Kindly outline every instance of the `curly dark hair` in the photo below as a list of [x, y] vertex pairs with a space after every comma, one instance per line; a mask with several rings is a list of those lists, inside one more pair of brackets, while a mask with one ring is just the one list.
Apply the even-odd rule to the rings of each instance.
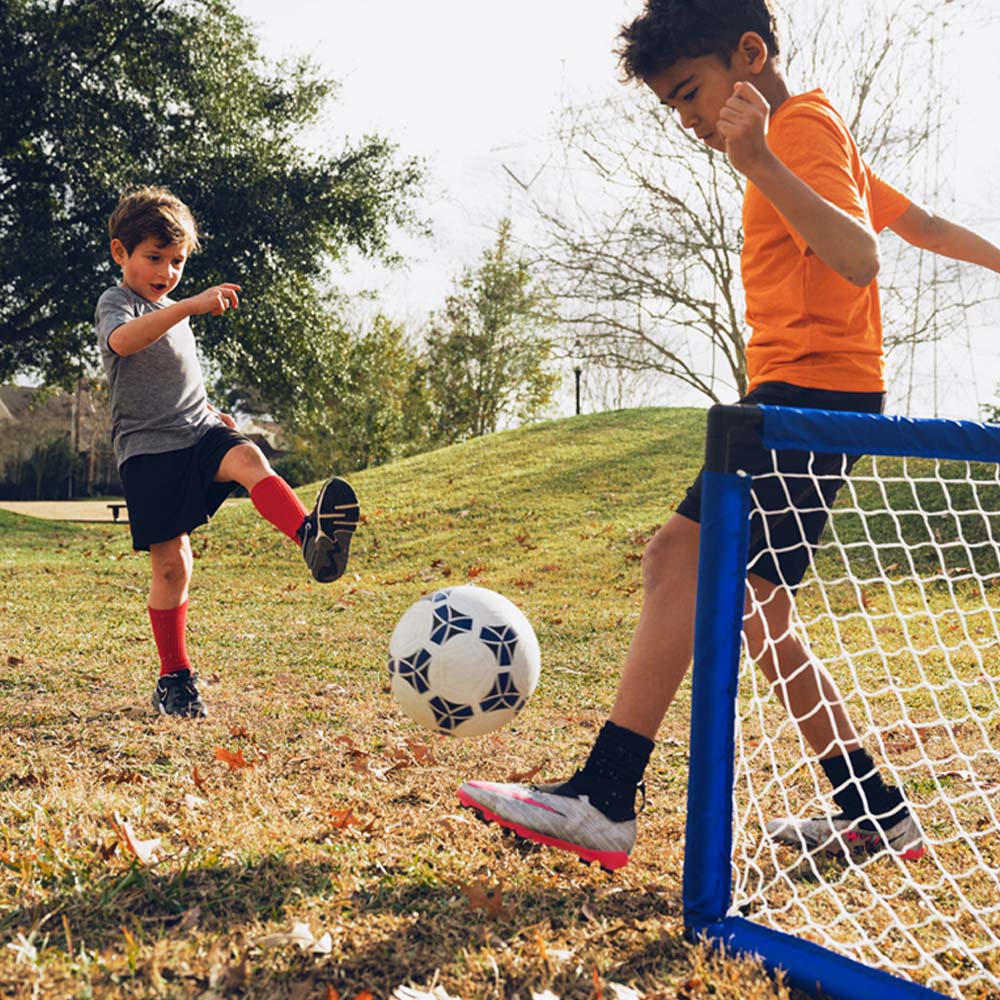
[[728, 65], [742, 35], [751, 30], [763, 38], [772, 57], [779, 54], [779, 41], [773, 12], [769, 0], [646, 0], [644, 12], [628, 25], [623, 26], [619, 36], [620, 46], [616, 51], [626, 80], [645, 80], [668, 68], [680, 60], [712, 54], [716, 54]]

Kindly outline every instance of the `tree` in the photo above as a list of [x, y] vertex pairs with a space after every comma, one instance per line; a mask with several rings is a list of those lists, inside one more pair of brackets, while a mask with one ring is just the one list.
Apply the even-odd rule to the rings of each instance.
[[321, 478], [333, 470], [357, 470], [384, 463], [401, 456], [424, 450], [430, 443], [430, 408], [424, 368], [417, 347], [410, 342], [403, 327], [378, 313], [367, 327], [344, 338], [338, 366], [336, 394], [320, 401], [288, 428], [299, 440], [291, 455], [280, 460], [284, 463], [294, 463], [297, 479]]
[[253, 31], [226, 0], [59, 0], [8, 0], [0, 6], [0, 366], [0, 382], [22, 372], [65, 381], [94, 360], [93, 306], [101, 290], [116, 279], [107, 250], [106, 220], [124, 187], [144, 183], [164, 183], [192, 206], [207, 236], [205, 252], [191, 260], [181, 291], [233, 279], [244, 287], [243, 307], [223, 320], [207, 320], [199, 328], [201, 346], [225, 382], [277, 414], [293, 410], [315, 381], [319, 344], [330, 329], [321, 289], [334, 263], [352, 249], [389, 259], [392, 227], [413, 224], [412, 199], [419, 187], [422, 169], [414, 160], [397, 161], [393, 145], [371, 135], [334, 153], [308, 153], [299, 140], [334, 94], [334, 82], [317, 76], [308, 60], [271, 66], [262, 59]]
[[484, 252], [479, 269], [467, 269], [460, 277], [456, 293], [448, 297], [442, 315], [433, 317], [426, 339], [427, 376], [435, 409], [437, 434], [444, 440], [456, 441], [497, 431], [502, 421], [521, 422], [536, 418], [548, 404], [559, 378], [545, 367], [553, 347], [547, 332], [553, 321], [548, 294], [532, 274], [526, 259], [514, 255], [509, 219], [500, 222], [496, 244]]
[[[661, 106], [632, 92], [600, 105], [565, 109], [556, 134], [565, 156], [564, 168], [545, 191], [541, 183], [533, 185], [532, 195], [543, 233], [533, 248], [556, 296], [568, 354], [571, 343], [594, 366], [658, 375], [715, 403], [746, 390], [744, 301], [739, 276], [742, 180], [724, 158], [693, 138]], [[945, 103], [939, 85], [944, 13], [934, 0], [881, 0], [874, 4], [804, 0], [780, 18], [783, 36], [799, 42], [785, 47], [781, 57], [789, 79], [823, 83], [853, 131], [864, 154], [882, 176], [919, 200], [934, 200], [929, 167], [939, 160], [944, 127], [941, 115], [927, 113]], [[898, 243], [884, 258], [880, 277], [887, 353], [898, 374], [912, 382], [913, 347], [940, 338], [964, 324], [977, 299], [970, 279], [957, 294], [958, 265], [938, 259], [925, 267], [922, 255]], [[898, 99], [918, 75], [934, 92], [918, 103]], [[946, 16], [960, 17], [963, 1], [956, 0]]]

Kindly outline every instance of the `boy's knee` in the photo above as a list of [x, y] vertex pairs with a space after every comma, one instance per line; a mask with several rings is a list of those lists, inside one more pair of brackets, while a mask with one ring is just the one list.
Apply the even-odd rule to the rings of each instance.
[[246, 485], [248, 481], [253, 483], [274, 474], [267, 459], [257, 445], [249, 442], [232, 448], [226, 455], [220, 468], [225, 470], [225, 475], [233, 480]]
[[647, 545], [642, 558], [643, 585], [646, 592], [654, 591], [664, 584], [681, 576], [696, 577], [698, 552], [698, 524], [677, 518], [673, 518], [660, 528]]
[[193, 563], [193, 558], [189, 542], [186, 538], [182, 541], [175, 540], [158, 545], [151, 550], [152, 562], [152, 573], [162, 582], [173, 585], [187, 583], [190, 579]]

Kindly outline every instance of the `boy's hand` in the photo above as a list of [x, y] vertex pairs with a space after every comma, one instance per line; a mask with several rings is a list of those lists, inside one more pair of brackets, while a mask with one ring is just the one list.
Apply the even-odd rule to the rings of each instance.
[[200, 293], [187, 299], [186, 303], [191, 309], [191, 315], [199, 315], [209, 313], [213, 315], [222, 315], [229, 307], [238, 308], [239, 302], [237, 293], [241, 290], [240, 286], [232, 283], [223, 283], [204, 290]]
[[722, 108], [716, 128], [726, 141], [726, 153], [732, 165], [744, 175], [749, 175], [757, 163], [770, 154], [766, 141], [766, 132], [770, 109], [765, 97], [749, 82], [739, 82], [734, 85], [733, 93]]
[[219, 410], [210, 403], [208, 403], [207, 406], [208, 410], [214, 413], [219, 417], [223, 424], [232, 429], [237, 429], [237, 425], [235, 419], [230, 415]]

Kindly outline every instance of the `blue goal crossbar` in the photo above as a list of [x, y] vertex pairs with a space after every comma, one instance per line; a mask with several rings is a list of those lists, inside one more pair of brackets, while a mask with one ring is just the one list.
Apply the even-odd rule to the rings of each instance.
[[1000, 462], [1000, 426], [949, 420], [916, 419], [779, 407], [715, 406], [709, 411], [703, 484], [692, 695], [690, 759], [683, 892], [685, 928], [689, 939], [706, 938], [727, 949], [759, 956], [770, 969], [784, 969], [790, 984], [814, 994], [818, 987], [832, 1000], [940, 998], [933, 990], [870, 967], [806, 941], [731, 914], [735, 717], [748, 551], [751, 478], [729, 459], [733, 444], [751, 433], [768, 448], [854, 454], [904, 456], [988, 462]]

